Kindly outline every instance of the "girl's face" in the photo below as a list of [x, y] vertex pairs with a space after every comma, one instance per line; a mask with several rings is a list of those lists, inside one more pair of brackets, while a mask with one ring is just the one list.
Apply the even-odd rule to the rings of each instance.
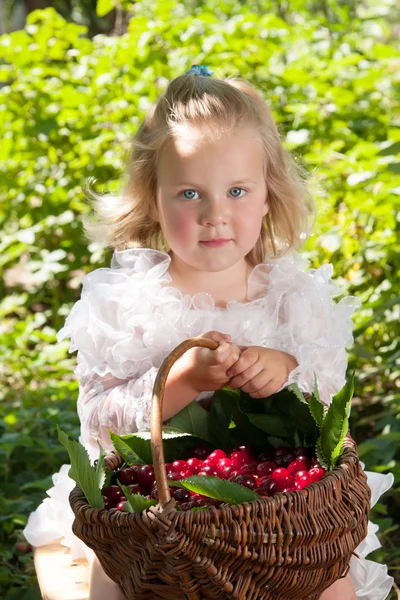
[[[177, 139], [171, 139], [161, 153], [157, 169], [157, 214], [165, 239], [172, 252], [182, 261], [196, 270], [216, 272], [225, 270], [242, 261], [255, 245], [259, 237], [263, 218], [268, 213], [267, 190], [263, 168], [263, 153], [260, 139], [254, 127], [242, 126], [214, 139], [207, 135], [207, 129], [195, 126], [185, 126]], [[205, 241], [226, 239], [224, 244], [204, 244]]]

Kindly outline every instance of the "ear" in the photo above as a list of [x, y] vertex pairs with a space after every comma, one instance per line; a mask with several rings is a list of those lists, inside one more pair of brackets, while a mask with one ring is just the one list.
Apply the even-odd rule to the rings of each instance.
[[270, 206], [268, 197], [269, 197], [268, 191], [267, 189], [263, 209], [263, 216], [266, 216], [270, 209]]

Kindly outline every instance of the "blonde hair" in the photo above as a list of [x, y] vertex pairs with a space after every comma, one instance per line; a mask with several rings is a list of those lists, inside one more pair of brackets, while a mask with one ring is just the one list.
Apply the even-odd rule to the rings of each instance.
[[169, 251], [159, 223], [153, 217], [156, 205], [156, 168], [160, 154], [165, 144], [178, 133], [182, 125], [194, 125], [213, 124], [213, 129], [219, 133], [241, 125], [255, 125], [260, 136], [265, 156], [265, 175], [268, 193], [269, 211], [263, 220], [258, 241], [246, 258], [254, 266], [265, 261], [267, 253], [282, 254], [300, 245], [310, 230], [311, 219], [314, 215], [314, 202], [306, 184], [306, 177], [304, 171], [283, 147], [277, 126], [269, 109], [261, 94], [242, 79], [234, 78], [220, 79], [188, 74], [184, 74], [171, 81], [165, 92], [150, 110], [134, 137], [127, 165], [127, 178], [123, 193], [118, 196], [96, 194], [89, 187], [88, 191], [93, 200], [97, 222], [84, 217], [84, 225], [88, 239], [95, 240], [118, 250], [139, 247], [147, 247], [165, 251]]

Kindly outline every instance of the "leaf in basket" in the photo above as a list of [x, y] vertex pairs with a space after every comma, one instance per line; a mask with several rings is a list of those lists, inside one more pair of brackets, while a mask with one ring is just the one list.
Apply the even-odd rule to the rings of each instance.
[[[162, 429], [163, 444], [165, 460], [171, 462], [179, 458], [184, 457], [197, 445], [201, 442], [205, 442], [203, 438], [199, 438], [189, 433], [184, 432], [170, 426], [164, 426]], [[143, 432], [139, 432], [134, 434], [136, 438], [139, 438], [143, 441], [148, 444], [148, 451], [151, 457], [151, 435], [147, 430]], [[151, 462], [153, 461], [152, 457]]]
[[294, 432], [291, 423], [285, 422], [282, 416], [273, 414], [254, 414], [248, 413], [247, 416], [251, 423], [266, 433], [270, 435], [279, 437], [280, 436], [287, 437], [292, 436]]
[[288, 390], [293, 392], [300, 401], [302, 403], [307, 404], [307, 401], [304, 395], [301, 391], [297, 383], [295, 382], [288, 386]]
[[193, 476], [177, 481], [169, 481], [169, 486], [181, 487], [202, 495], [222, 501], [229, 504], [238, 504], [255, 500], [260, 500], [260, 495], [253, 491], [241, 485], [211, 476]]
[[214, 393], [212, 405], [208, 417], [208, 437], [215, 447], [228, 451], [233, 447], [231, 429], [233, 409], [233, 404], [237, 401], [238, 393], [227, 388], [224, 388]]
[[318, 451], [330, 470], [334, 468], [341, 453], [343, 441], [348, 430], [349, 420], [349, 410], [354, 391], [354, 372], [343, 388], [334, 396], [326, 414], [322, 425], [320, 437], [317, 447]]
[[137, 464], [151, 464], [152, 461], [150, 457], [150, 463], [146, 463], [146, 459], [143, 455], [147, 456], [147, 448], [143, 449], [143, 445], [140, 440], [137, 444], [135, 440], [131, 441], [133, 434], [130, 434], [121, 436], [109, 431], [109, 434], [115, 449], [123, 458], [126, 463], [130, 465]]
[[120, 483], [119, 485], [123, 491], [127, 501], [124, 506], [124, 512], [128, 512], [132, 513], [137, 512], [141, 512], [147, 509], [151, 506], [154, 506], [158, 503], [153, 499], [149, 499], [144, 496], [140, 494], [132, 494], [131, 490], [126, 486]]
[[170, 427], [203, 439], [208, 441], [208, 424], [207, 426], [208, 412], [200, 406], [198, 402], [194, 400], [169, 420], [169, 427]]
[[277, 437], [272, 436], [268, 436], [268, 440], [269, 442], [274, 448], [279, 447], [290, 447], [290, 445], [287, 441]]
[[67, 434], [57, 427], [59, 442], [67, 449], [71, 463], [71, 467], [69, 471], [69, 475], [77, 484], [84, 494], [89, 504], [95, 508], [104, 508], [103, 498], [101, 492], [101, 488], [103, 484], [105, 476], [104, 463], [104, 456], [102, 461], [99, 459], [101, 466], [96, 469], [90, 464], [90, 460], [86, 450], [82, 444], [73, 440], [70, 440]]
[[309, 407], [310, 412], [315, 421], [319, 428], [321, 429], [324, 418], [324, 407], [320, 399], [316, 376], [314, 376], [314, 390], [308, 401]]

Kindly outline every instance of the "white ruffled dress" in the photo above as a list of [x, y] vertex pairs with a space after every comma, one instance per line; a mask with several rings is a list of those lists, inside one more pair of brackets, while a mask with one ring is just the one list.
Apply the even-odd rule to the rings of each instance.
[[[110, 268], [100, 268], [90, 273], [84, 278], [81, 298], [74, 306], [57, 338], [59, 342], [66, 337], [71, 339], [70, 353], [78, 349], [76, 374], [79, 380], [78, 412], [81, 423], [81, 440], [93, 460], [98, 454], [97, 439], [105, 449], [111, 448], [108, 429], [121, 434], [148, 429], [151, 398], [154, 381], [161, 363], [171, 350], [184, 340], [211, 330], [217, 330], [230, 335], [233, 342], [239, 345], [258, 345], [287, 352], [296, 358], [298, 366], [291, 374], [284, 387], [295, 381], [303, 392], [312, 391], [315, 372], [323, 401], [329, 404], [332, 396], [344, 386], [347, 363], [346, 346], [353, 344], [351, 315], [361, 305], [355, 297], [344, 298], [337, 303], [331, 299], [341, 293], [332, 281], [332, 264], [306, 270], [309, 262], [295, 253], [281, 258], [267, 260], [254, 268], [248, 280], [247, 303], [230, 300], [225, 308], [216, 307], [211, 294], [201, 292], [193, 296], [183, 294], [171, 284], [172, 279], [168, 272], [171, 259], [167, 253], [145, 248], [115, 251]], [[91, 552], [71, 531], [73, 516], [67, 498], [75, 484], [68, 476], [69, 465], [64, 465], [53, 477], [54, 486], [47, 492], [49, 497], [30, 516], [24, 532], [26, 539], [34, 546], [41, 546], [61, 538], [63, 544], [71, 548], [72, 559], [84, 556], [90, 558]], [[375, 532], [378, 527], [370, 523], [367, 537], [356, 550], [360, 558], [352, 557], [350, 573], [358, 598], [365, 600], [384, 600], [388, 595], [393, 583], [386, 566], [364, 559], [366, 555], [381, 546]], [[372, 506], [393, 483], [393, 474], [366, 473], [372, 492]], [[196, 400], [213, 394], [204, 391]]]

